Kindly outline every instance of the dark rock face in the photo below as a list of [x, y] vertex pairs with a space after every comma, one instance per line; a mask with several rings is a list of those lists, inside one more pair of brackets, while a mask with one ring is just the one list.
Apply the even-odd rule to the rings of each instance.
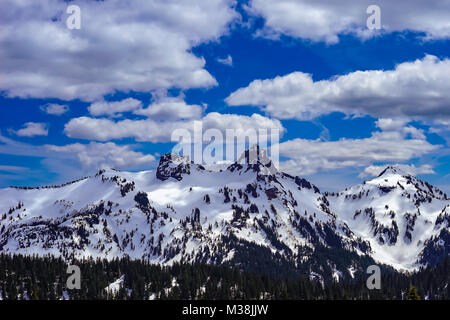
[[395, 189], [395, 187], [384, 186], [380, 186], [379, 189], [384, 193], [388, 193]]
[[254, 145], [249, 149], [242, 153], [238, 160], [233, 164], [231, 164], [228, 168], [229, 171], [233, 172], [236, 170], [241, 170], [245, 167], [245, 172], [251, 170], [258, 173], [262, 175], [273, 175], [278, 171], [274, 164], [268, 156], [265, 150], [259, 147], [259, 145]]
[[404, 175], [405, 173], [398, 168], [394, 166], [388, 166], [377, 176], [380, 177], [384, 175], [391, 174], [399, 174]]
[[187, 157], [181, 157], [175, 154], [166, 154], [161, 156], [160, 161], [158, 167], [156, 171], [156, 177], [161, 180], [164, 181], [169, 178], [173, 178], [179, 181], [182, 180], [184, 174], [190, 174], [190, 165], [189, 161]]
[[277, 191], [279, 191], [275, 188], [270, 188], [265, 191], [266, 194], [268, 199], [271, 200], [277, 198]]
[[446, 228], [450, 228], [450, 214], [446, 212], [448, 211], [445, 209], [450, 208], [450, 206], [448, 206], [444, 208], [437, 218], [435, 222], [436, 229], [442, 225], [448, 227]]
[[236, 163], [234, 163], [230, 165], [227, 169], [228, 171], [233, 172], [237, 171], [242, 170], [243, 166], [243, 165]]
[[295, 177], [295, 182], [300, 188], [313, 189], [315, 193], [320, 193], [320, 190], [315, 186], [305, 179], [299, 177]]
[[450, 233], [448, 229], [442, 229], [439, 235], [433, 237], [425, 242], [425, 248], [421, 253], [418, 262], [424, 265], [434, 266], [440, 262], [446, 257], [450, 255]]

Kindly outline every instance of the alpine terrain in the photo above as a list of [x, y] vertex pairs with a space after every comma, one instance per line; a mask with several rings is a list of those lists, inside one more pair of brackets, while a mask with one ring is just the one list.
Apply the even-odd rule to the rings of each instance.
[[277, 275], [303, 274], [321, 281], [347, 279], [366, 272], [366, 266], [377, 263], [386, 268], [401, 270], [415, 270], [422, 266], [434, 266], [450, 253], [450, 199], [440, 190], [392, 166], [388, 167], [376, 178], [336, 193], [321, 192], [314, 184], [298, 176], [292, 176], [277, 170], [258, 146], [246, 151], [241, 160], [220, 170], [212, 170], [174, 154], [162, 155], [157, 170], [137, 172], [123, 172], [112, 169], [102, 169], [95, 175], [61, 185], [35, 188], [13, 187], [0, 190], [0, 253], [44, 256], [48, 254], [68, 260], [87, 257], [112, 259], [126, 257], [133, 259], [143, 259], [155, 264], [172, 265], [176, 262], [213, 264], [236, 267], [242, 270]]

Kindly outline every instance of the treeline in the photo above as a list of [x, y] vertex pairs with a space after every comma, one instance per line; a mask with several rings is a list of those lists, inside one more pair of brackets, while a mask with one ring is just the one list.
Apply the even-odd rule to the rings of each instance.
[[450, 299], [450, 262], [448, 258], [434, 268], [421, 270], [413, 274], [391, 273], [381, 276], [381, 289], [368, 290], [366, 286], [366, 278], [361, 277], [350, 281], [338, 283], [334, 282], [326, 283], [305, 277], [278, 278], [256, 273], [242, 272], [235, 268], [200, 264], [195, 265], [181, 264], [165, 267], [150, 264], [148, 261], [124, 259], [107, 260], [91, 260], [73, 261], [71, 265], [77, 265], [81, 271], [81, 289], [67, 289], [66, 282], [70, 274], [66, 273], [68, 265], [64, 260], [49, 256], [43, 257], [0, 254], [0, 299], [54, 300], [59, 299], [128, 299], [132, 300], [153, 299], [362, 299]]
[[64, 187], [78, 182], [89, 178], [89, 176], [84, 176], [86, 177], [81, 178], [68, 182], [58, 185], [50, 185], [33, 187], [27, 186], [9, 186], [9, 188], [23, 190], [31, 190], [50, 189], [55, 189]]

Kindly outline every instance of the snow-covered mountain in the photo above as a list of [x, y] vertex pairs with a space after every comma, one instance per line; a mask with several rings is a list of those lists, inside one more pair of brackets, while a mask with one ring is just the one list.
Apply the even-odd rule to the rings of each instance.
[[435, 264], [449, 253], [450, 243], [449, 233], [450, 213], [450, 200], [445, 193], [429, 184], [406, 173], [397, 167], [388, 166], [378, 177], [347, 189], [343, 192], [326, 194], [330, 203], [330, 209], [342, 219], [356, 235], [369, 242], [372, 249], [372, 256], [377, 260], [393, 266], [398, 269], [413, 269], [420, 265]]
[[0, 252], [61, 256], [66, 259], [87, 257], [111, 259], [117, 257], [144, 258], [156, 263], [171, 264], [177, 261], [227, 264], [249, 270], [275, 273], [302, 272], [318, 278], [351, 278], [357, 272], [365, 272], [365, 267], [375, 261], [391, 265], [396, 268], [411, 269], [420, 265], [433, 264], [449, 252], [449, 200], [445, 194], [428, 184], [390, 167], [377, 178], [336, 194], [321, 193], [318, 188], [305, 179], [279, 172], [258, 148], [256, 157], [250, 157], [252, 150], [245, 152], [242, 163], [234, 163], [223, 170], [213, 171], [191, 162], [186, 158], [168, 154], [162, 156], [157, 170], [138, 172], [120, 172], [113, 169], [101, 170], [95, 175], [62, 185], [37, 188], [8, 188], [0, 190]]

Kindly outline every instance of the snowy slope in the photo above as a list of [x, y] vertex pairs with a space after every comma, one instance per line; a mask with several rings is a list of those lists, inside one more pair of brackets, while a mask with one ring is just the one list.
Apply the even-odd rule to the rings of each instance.
[[[168, 154], [162, 156], [157, 170], [138, 172], [120, 172], [113, 169], [101, 170], [94, 176], [60, 186], [30, 189], [8, 188], [0, 190], [0, 252], [44, 255], [51, 254], [69, 259], [86, 257], [103, 258], [125, 257], [149, 259], [153, 263], [171, 264], [178, 261], [189, 262], [226, 263], [252, 269], [273, 261], [275, 268], [302, 268], [311, 274], [328, 273], [331, 278], [352, 277], [357, 270], [363, 272], [361, 257], [368, 255], [381, 262], [400, 268], [411, 269], [422, 256], [420, 263], [425, 264], [443, 254], [439, 248], [448, 246], [440, 234], [449, 228], [448, 208], [449, 200], [438, 190], [414, 178], [398, 173], [392, 168], [376, 179], [337, 194], [323, 194], [307, 180], [276, 171], [271, 163], [263, 155], [251, 163], [245, 155], [244, 162], [230, 165], [225, 170], [213, 171], [191, 163], [185, 158]], [[348, 253], [348, 259], [343, 259], [342, 252]]]
[[421, 254], [425, 247], [433, 238], [438, 237], [443, 230], [448, 230], [448, 223], [439, 222], [449, 210], [450, 201], [444, 193], [431, 185], [407, 174], [396, 167], [388, 167], [376, 178], [359, 185], [354, 186], [342, 192], [328, 195], [331, 210], [338, 213], [340, 218], [346, 223], [354, 233], [363, 239], [370, 242], [373, 251], [372, 255], [375, 260], [391, 265], [398, 269], [413, 269], [419, 266], [418, 262], [425, 265], [428, 261], [421, 261]]

